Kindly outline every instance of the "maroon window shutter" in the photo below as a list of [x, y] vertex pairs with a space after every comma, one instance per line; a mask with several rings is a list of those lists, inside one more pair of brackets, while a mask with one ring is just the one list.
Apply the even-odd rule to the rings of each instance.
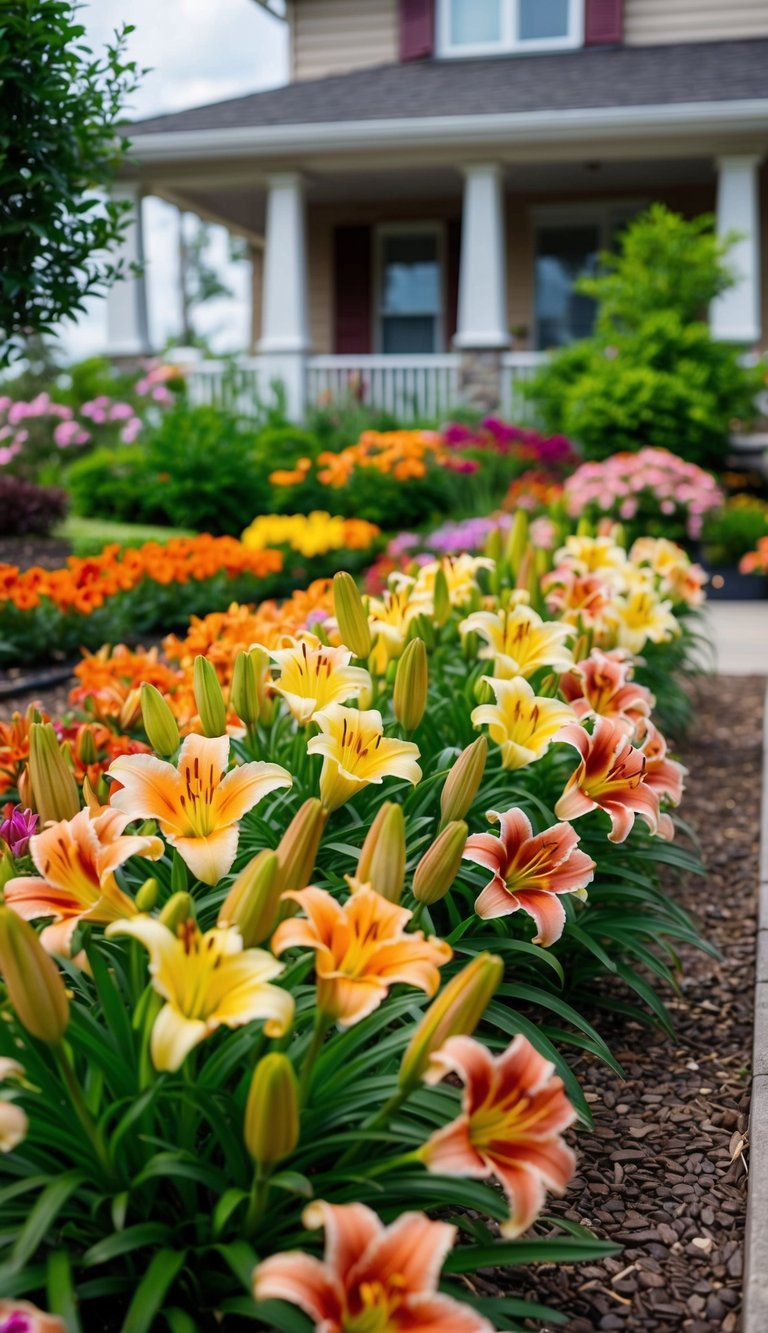
[[334, 241], [334, 350], [336, 354], [365, 354], [371, 351], [372, 293], [371, 248], [371, 231], [368, 225], [336, 227]]
[[422, 59], [432, 55], [434, 44], [434, 10], [435, 0], [400, 0], [400, 61], [409, 61]]
[[585, 45], [618, 45], [622, 39], [622, 20], [623, 0], [586, 0], [585, 13]]
[[446, 348], [450, 349], [452, 340], [457, 330], [458, 316], [459, 265], [460, 255], [461, 220], [457, 218], [448, 220], [446, 240], [446, 299], [445, 342]]

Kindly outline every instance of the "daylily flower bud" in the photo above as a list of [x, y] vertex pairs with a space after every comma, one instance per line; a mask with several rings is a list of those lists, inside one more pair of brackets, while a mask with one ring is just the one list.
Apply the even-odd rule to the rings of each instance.
[[240, 651], [235, 660], [230, 695], [230, 704], [239, 718], [248, 726], [254, 725], [261, 719], [265, 701], [265, 687], [269, 666], [269, 657], [263, 649], [255, 648], [248, 651]]
[[29, 767], [27, 763], [24, 767], [17, 781], [17, 788], [20, 804], [25, 808], [32, 808], [32, 786], [29, 771]]
[[371, 633], [366, 610], [354, 578], [347, 571], [339, 571], [334, 575], [333, 584], [334, 610], [343, 643], [359, 658], [366, 658], [370, 653], [372, 645]]
[[30, 729], [29, 773], [31, 781], [34, 808], [39, 813], [41, 822], [68, 820], [74, 817], [80, 809], [78, 789], [72, 772], [62, 752], [53, 726], [49, 723], [34, 723]]
[[262, 943], [271, 933], [276, 924], [280, 903], [280, 890], [277, 885], [278, 858], [275, 852], [269, 849], [263, 849], [242, 870], [235, 879], [220, 909], [217, 925], [222, 928], [237, 926], [245, 949]]
[[124, 732], [131, 729], [137, 724], [141, 711], [141, 691], [139, 687], [135, 687], [128, 692], [120, 710], [119, 719], [120, 730]]
[[300, 808], [284, 833], [276, 849], [278, 864], [277, 885], [281, 894], [289, 890], [297, 891], [307, 887], [312, 878], [319, 845], [326, 819], [326, 814], [318, 798], [308, 798]]
[[464, 818], [471, 806], [479, 789], [484, 773], [487, 759], [488, 747], [486, 736], [481, 735], [463, 750], [454, 763], [445, 781], [441, 796], [441, 824], [445, 825], [455, 820]]
[[409, 641], [416, 638], [421, 638], [430, 652], [434, 650], [437, 642], [435, 626], [431, 618], [423, 613], [418, 613], [411, 621], [408, 628], [407, 637]]
[[576, 528], [576, 535], [581, 536], [592, 537], [594, 533], [592, 524], [586, 516], [583, 516], [579, 518]]
[[97, 752], [91, 727], [87, 725], [83, 725], [78, 730], [76, 738], [76, 751], [78, 760], [85, 766], [95, 763], [97, 759]]
[[438, 626], [445, 625], [451, 614], [451, 605], [447, 579], [444, 571], [442, 567], [436, 572], [433, 595], [433, 613], [434, 623]]
[[141, 688], [141, 709], [144, 728], [149, 742], [156, 754], [163, 758], [168, 758], [174, 754], [180, 745], [180, 736], [176, 720], [168, 702], [152, 684], [144, 682]]
[[428, 669], [426, 648], [423, 639], [413, 638], [406, 646], [398, 662], [395, 679], [393, 695], [393, 707], [396, 718], [407, 731], [412, 731], [420, 724], [426, 708], [428, 687]]
[[300, 1134], [298, 1084], [292, 1063], [286, 1055], [279, 1052], [273, 1052], [261, 1058], [254, 1071], [247, 1100], [244, 1123], [244, 1139], [250, 1155], [258, 1165], [271, 1167], [291, 1155], [298, 1143]]
[[58, 1045], [69, 1023], [69, 1004], [63, 980], [56, 964], [43, 948], [33, 927], [9, 908], [0, 907], [0, 969], [11, 1004], [22, 1026], [33, 1036], [51, 1046]]
[[406, 852], [405, 837], [405, 822], [401, 806], [392, 802], [385, 802], [379, 809], [364, 842], [357, 868], [356, 878], [361, 884], [369, 883], [374, 891], [391, 902], [399, 903], [404, 884]]
[[413, 891], [416, 900], [430, 906], [442, 899], [452, 886], [460, 868], [462, 857], [468, 834], [468, 826], [462, 821], [453, 821], [447, 825], [421, 859], [414, 874]]
[[497, 564], [503, 559], [503, 543], [501, 529], [495, 526], [489, 533], [485, 543], [484, 551], [484, 555], [488, 558], [492, 559]]
[[529, 527], [527, 513], [519, 508], [515, 513], [507, 542], [506, 555], [512, 575], [516, 580], [528, 543]]
[[175, 892], [168, 900], [163, 907], [159, 915], [159, 921], [175, 934], [179, 926], [189, 919], [195, 917], [193, 900], [190, 894], [185, 892]]
[[403, 1057], [399, 1075], [400, 1089], [408, 1092], [426, 1076], [430, 1080], [429, 1067], [431, 1056], [443, 1046], [449, 1037], [457, 1035], [472, 1035], [503, 976], [503, 960], [499, 957], [485, 952], [473, 958], [464, 968], [449, 981], [425, 1012]]
[[7, 845], [0, 844], [0, 892], [4, 888], [9, 879], [13, 878], [17, 872], [15, 861], [10, 849]]
[[226, 734], [226, 707], [221, 687], [213, 664], [202, 655], [197, 655], [194, 664], [194, 697], [205, 735], [212, 738]]
[[159, 888], [157, 880], [150, 877], [141, 885], [136, 894], [135, 901], [138, 911], [142, 913], [147, 913], [152, 911], [156, 904], [159, 892]]

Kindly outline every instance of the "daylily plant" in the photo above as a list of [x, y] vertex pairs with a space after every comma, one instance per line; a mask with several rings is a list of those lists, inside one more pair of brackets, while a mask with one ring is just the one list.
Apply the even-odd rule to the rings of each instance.
[[642, 817], [653, 834], [659, 830], [659, 795], [646, 780], [646, 760], [642, 751], [632, 745], [621, 725], [610, 719], [597, 717], [591, 736], [583, 727], [573, 724], [563, 727], [557, 740], [571, 745], [580, 753], [581, 761], [569, 780], [555, 807], [555, 812], [561, 819], [572, 820], [599, 808], [609, 815], [611, 821], [610, 842], [623, 842], [632, 830], [636, 814]]
[[559, 672], [567, 671], [574, 661], [567, 643], [574, 635], [573, 627], [560, 623], [543, 621], [540, 615], [529, 606], [519, 604], [498, 612], [480, 611], [473, 613], [459, 625], [463, 636], [472, 631], [480, 635], [488, 645], [478, 654], [482, 658], [492, 658], [494, 662], [494, 675], [504, 678], [518, 676], [529, 677], [542, 667], [548, 666]]
[[324, 759], [320, 780], [320, 796], [326, 810], [332, 812], [370, 783], [380, 784], [386, 776], [396, 776], [415, 784], [421, 779], [421, 770], [417, 762], [419, 750], [415, 743], [384, 737], [382, 716], [377, 710], [358, 710], [332, 704], [314, 716], [321, 733], [311, 738], [307, 746], [308, 753], [322, 755]]
[[315, 635], [304, 633], [284, 647], [267, 650], [279, 668], [279, 675], [272, 685], [273, 690], [282, 696], [295, 719], [302, 725], [308, 723], [319, 712], [331, 704], [358, 697], [371, 688], [371, 678], [365, 669], [350, 665], [353, 654], [343, 645], [335, 648], [325, 646]]
[[472, 710], [471, 721], [476, 728], [487, 724], [492, 739], [500, 746], [503, 766], [510, 769], [522, 768], [540, 758], [562, 726], [573, 718], [573, 712], [569, 706], [556, 699], [536, 696], [532, 687], [521, 675], [509, 679], [483, 678], [495, 694], [496, 704], [483, 704]]

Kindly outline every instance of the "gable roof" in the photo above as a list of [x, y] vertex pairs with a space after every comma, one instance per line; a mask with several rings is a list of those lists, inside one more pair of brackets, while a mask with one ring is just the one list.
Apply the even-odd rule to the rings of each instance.
[[305, 81], [132, 123], [127, 130], [133, 139], [155, 134], [274, 126], [423, 118], [440, 116], [453, 117], [618, 107], [623, 108], [768, 98], [768, 39], [711, 42], [643, 47], [588, 48], [568, 52], [389, 64]]

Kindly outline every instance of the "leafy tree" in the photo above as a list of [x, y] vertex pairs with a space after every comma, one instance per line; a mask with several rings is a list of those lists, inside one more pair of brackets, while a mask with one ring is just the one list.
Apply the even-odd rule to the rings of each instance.
[[[211, 226], [199, 218], [180, 211], [178, 224], [179, 270], [182, 322], [182, 338], [185, 345], [195, 346], [200, 340], [194, 321], [194, 313], [201, 306], [215, 299], [233, 297], [232, 289], [223, 279], [211, 259]], [[235, 258], [237, 253], [230, 242], [230, 257]]]
[[4, 0], [0, 8], [0, 366], [19, 356], [25, 339], [50, 332], [59, 321], [82, 313], [87, 297], [101, 292], [125, 273], [125, 265], [109, 258], [124, 233], [128, 204], [104, 197], [130, 145], [120, 130], [126, 100], [136, 88], [140, 71], [125, 55], [125, 42], [132, 28], [127, 25], [116, 31], [113, 42], [97, 55], [89, 49], [72, 0]]

